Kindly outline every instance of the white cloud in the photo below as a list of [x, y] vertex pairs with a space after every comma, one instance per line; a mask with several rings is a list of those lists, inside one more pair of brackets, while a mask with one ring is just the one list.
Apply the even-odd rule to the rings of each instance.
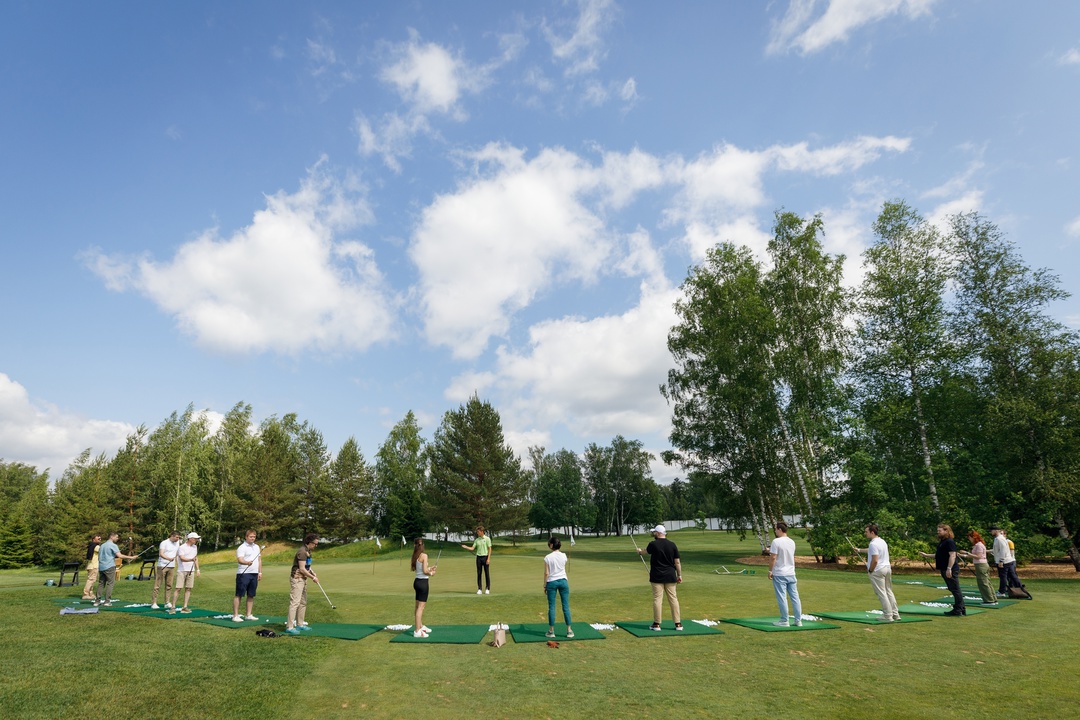
[[380, 156], [387, 167], [400, 175], [402, 168], [399, 158], [410, 158], [412, 151], [412, 138], [419, 134], [432, 132], [425, 115], [412, 115], [404, 116], [392, 112], [384, 115], [377, 128], [365, 115], [358, 115], [356, 121], [356, 129], [359, 140], [358, 151], [364, 156], [375, 154]]
[[87, 448], [92, 448], [94, 454], [105, 453], [110, 455], [125, 444], [127, 436], [135, 431], [135, 427], [127, 423], [86, 418], [49, 404], [31, 400], [27, 390], [4, 373], [0, 373], [0, 458], [8, 462], [20, 462], [34, 466], [40, 471], [51, 468], [50, 478], [57, 479], [71, 461]]
[[1064, 53], [1058, 60], [1059, 64], [1066, 65], [1080, 65], [1080, 48], [1072, 48]]
[[582, 75], [597, 70], [606, 53], [603, 35], [611, 24], [618, 9], [613, 0], [577, 0], [579, 13], [568, 36], [563, 37], [545, 22], [543, 28], [545, 36], [551, 46], [553, 56], [557, 62], [565, 66], [566, 76]]
[[358, 182], [333, 180], [324, 173], [319, 162], [292, 196], [281, 192], [267, 198], [267, 208], [255, 213], [252, 224], [223, 239], [213, 229], [182, 245], [170, 261], [160, 262], [147, 258], [132, 260], [109, 256], [95, 249], [84, 254], [85, 263], [113, 290], [137, 290], [175, 318], [181, 328], [204, 346], [227, 352], [257, 352], [269, 350], [292, 353], [311, 347], [327, 351], [364, 348], [391, 336], [394, 309], [370, 248], [357, 241], [339, 238], [340, 234], [373, 219]]
[[1065, 226], [1065, 231], [1069, 236], [1080, 238], [1080, 215]]
[[588, 319], [570, 317], [538, 323], [530, 328], [528, 349], [520, 353], [501, 346], [497, 353], [494, 387], [504, 396], [499, 406], [506, 426], [521, 434], [561, 424], [577, 435], [602, 438], [620, 434], [635, 436], [653, 433], [667, 434], [670, 424], [670, 410], [658, 390], [673, 363], [666, 345], [668, 331], [677, 319], [673, 306], [679, 291], [665, 287], [658, 290], [643, 285], [638, 305], [624, 313]]
[[791, 0], [787, 11], [782, 18], [774, 23], [769, 44], [765, 51], [770, 54], [781, 53], [793, 49], [804, 55], [818, 51], [833, 43], [846, 41], [852, 32], [863, 26], [897, 15], [911, 21], [929, 13], [936, 0], [828, 0], [824, 11], [818, 14], [819, 0]]
[[942, 203], [933, 208], [926, 216], [927, 221], [943, 232], [949, 230], [949, 217], [953, 215], [980, 211], [983, 206], [983, 191], [971, 189], [959, 196]]

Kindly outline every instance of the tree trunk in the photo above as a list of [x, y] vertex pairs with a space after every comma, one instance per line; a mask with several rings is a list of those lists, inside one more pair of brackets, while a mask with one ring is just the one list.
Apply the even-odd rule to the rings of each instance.
[[1076, 571], [1080, 573], [1080, 548], [1077, 547], [1077, 537], [1069, 531], [1063, 516], [1059, 508], [1054, 515], [1054, 521], [1058, 528], [1058, 532], [1060, 536], [1069, 542], [1068, 549], [1068, 554], [1073, 564]]
[[926, 424], [923, 416], [919, 388], [914, 369], [910, 369], [910, 376], [920, 438], [923, 454], [924, 467], [926, 471], [931, 502], [934, 511], [940, 518], [940, 507], [937, 490], [932, 468], [931, 458], [927, 436]]

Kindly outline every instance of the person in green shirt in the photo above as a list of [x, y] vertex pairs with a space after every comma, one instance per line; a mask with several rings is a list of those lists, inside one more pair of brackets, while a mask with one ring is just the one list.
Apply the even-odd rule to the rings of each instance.
[[[490, 594], [490, 562], [492, 546], [490, 538], [486, 537], [484, 526], [478, 526], [475, 531], [477, 536], [472, 545], [461, 545], [462, 548], [475, 553], [476, 559], [478, 594]], [[486, 581], [486, 588], [482, 583], [482, 579]]]

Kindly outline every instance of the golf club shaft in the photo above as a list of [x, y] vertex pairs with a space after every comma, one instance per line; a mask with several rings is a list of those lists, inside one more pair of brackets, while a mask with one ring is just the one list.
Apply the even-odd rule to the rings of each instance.
[[321, 581], [320, 583], [316, 583], [319, 587], [327, 601], [331, 606], [332, 609], [336, 609], [336, 606], [332, 602], [328, 596], [325, 590], [322, 586]]
[[[644, 567], [648, 570], [649, 568], [648, 564], [645, 561], [643, 556], [638, 552], [638, 557], [642, 562]], [[630, 537], [635, 547], [635, 551], [640, 551], [640, 549], [637, 545], [636, 540], [631, 532]]]

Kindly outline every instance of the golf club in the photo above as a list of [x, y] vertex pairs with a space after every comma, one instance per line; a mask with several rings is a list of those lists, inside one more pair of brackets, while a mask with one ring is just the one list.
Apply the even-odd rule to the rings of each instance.
[[330, 605], [332, 609], [336, 610], [336, 605], [334, 605], [328, 596], [325, 590], [322, 586], [321, 581], [320, 583], [316, 583], [319, 587], [327, 601]]
[[266, 543], [258, 547], [258, 551], [252, 559], [250, 564], [246, 566], [244, 570], [241, 574], [247, 574], [250, 569], [254, 563], [255, 560], [261, 557], [261, 551], [267, 547]]
[[[439, 551], [437, 555], [436, 563], [434, 565], [435, 569], [438, 567], [439, 559], [441, 559], [441, 555], [443, 547], [443, 540], [444, 539], [440, 538], [440, 544]], [[448, 531], [448, 527], [444, 527], [444, 538]]]
[[845, 538], [851, 547], [856, 553], [856, 554], [860, 554], [859, 550], [854, 544], [849, 537], [845, 535]]
[[[638, 556], [646, 570], [649, 571], [649, 566], [645, 561], [643, 556], [638, 552]], [[637, 546], [636, 540], [633, 535], [633, 533], [629, 533], [630, 537], [635, 547], [636, 551], [641, 551], [640, 550], [639, 546]]]

